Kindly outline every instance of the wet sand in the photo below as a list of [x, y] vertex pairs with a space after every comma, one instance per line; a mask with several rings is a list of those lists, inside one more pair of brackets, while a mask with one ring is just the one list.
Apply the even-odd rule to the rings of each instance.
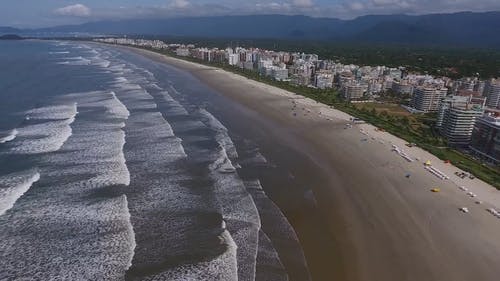
[[[253, 128], [258, 127], [260, 135], [265, 136], [263, 151], [275, 159], [277, 165], [281, 165], [292, 171], [298, 183], [310, 184], [318, 207], [313, 211], [280, 202], [280, 194], [269, 194], [283, 210], [299, 234], [314, 280], [498, 280], [500, 269], [497, 265], [500, 254], [500, 220], [484, 210], [498, 205], [499, 192], [479, 180], [462, 180], [449, 173], [458, 169], [438, 161], [435, 157], [417, 148], [407, 148], [402, 140], [388, 134], [375, 131], [373, 127], [367, 124], [344, 128], [349, 116], [288, 92], [218, 69], [187, 62], [142, 50], [127, 48], [155, 60], [185, 70], [236, 104], [235, 109], [241, 108], [242, 118], [253, 121]], [[436, 167], [450, 176], [450, 180], [441, 180], [423, 168], [423, 161], [431, 159]], [[473, 189], [484, 203], [480, 205], [456, 187], [465, 183], [469, 189]], [[414, 158], [419, 157], [420, 161], [408, 162], [391, 149], [394, 143]], [[314, 235], [328, 238], [327, 253], [321, 247], [323, 238], [314, 242]], [[459, 211], [459, 207], [468, 207], [470, 211], [467, 215]], [[275, 184], [271, 178], [263, 183], [264, 187]], [[442, 191], [438, 193], [429, 192], [433, 187], [439, 187]]]

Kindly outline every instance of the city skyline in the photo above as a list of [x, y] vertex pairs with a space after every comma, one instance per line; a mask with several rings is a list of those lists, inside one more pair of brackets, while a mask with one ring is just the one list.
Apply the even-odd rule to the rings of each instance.
[[42, 1], [29, 0], [20, 2], [9, 0], [1, 4], [0, 15], [0, 26], [29, 27], [43, 27], [67, 24], [77, 24], [92, 21], [114, 19], [147, 18], [158, 18], [198, 16], [248, 15], [267, 14], [301, 15], [345, 19], [351, 19], [359, 16], [377, 14], [403, 14], [416, 15], [438, 13], [450, 13], [464, 11], [482, 12], [500, 10], [500, 2], [492, 0], [471, 1], [467, 0], [456, 1], [448, 0], [431, 1], [403, 0], [362, 0], [352, 1], [338, 0], [334, 1], [320, 0], [289, 0], [265, 2], [259, 0], [241, 1], [185, 0], [153, 0], [139, 1], [123, 0], [105, 1], [85, 0], [77, 1], [55, 0]]

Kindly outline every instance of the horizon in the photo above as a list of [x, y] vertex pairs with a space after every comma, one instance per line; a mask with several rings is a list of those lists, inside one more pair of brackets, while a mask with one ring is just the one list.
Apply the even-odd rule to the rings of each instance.
[[134, 19], [158, 19], [196, 17], [275, 15], [302, 16], [317, 18], [331, 18], [345, 20], [350, 20], [364, 16], [375, 16], [400, 15], [415, 16], [431, 14], [448, 14], [470, 12], [474, 13], [483, 12], [500, 12], [500, 2], [492, 0], [484, 0], [476, 1], [466, 0], [458, 2], [447, 0], [432, 1], [402, 0], [366, 0], [354, 1], [338, 0], [334, 1], [320, 0], [288, 0], [264, 3], [259, 0], [241, 1], [181, 0], [149, 0], [145, 1], [119, 0], [111, 2], [101, 3], [97, 0], [71, 1], [50, 0], [42, 2], [34, 0], [29, 0], [21, 2], [9, 0], [2, 4], [0, 11], [0, 26], [19, 28], [42, 28], [66, 25], [75, 25], [92, 22], [112, 20], [116, 21]]
[[143, 17], [131, 18], [120, 18], [98, 19], [77, 23], [62, 24], [50, 26], [30, 27], [26, 27], [0, 24], [0, 27], [20, 29], [20, 30], [27, 29], [36, 29], [51, 28], [63, 26], [75, 26], [92, 23], [105, 22], [118, 22], [132, 20], [166, 20], [171, 19], [194, 18], [211, 18], [234, 17], [244, 17], [267, 16], [280, 16], [301, 17], [305, 17], [319, 19], [335, 19], [343, 21], [350, 21], [365, 17], [390, 16], [401, 16], [414, 17], [430, 15], [446, 15], [461, 14], [472, 13], [476, 14], [487, 13], [500, 13], [500, 10], [484, 11], [480, 12], [468, 11], [462, 11], [450, 12], [448, 13], [440, 12], [420, 14], [394, 13], [390, 14], [369, 14], [357, 16], [349, 19], [344, 19], [336, 17], [315, 16], [300, 14], [258, 14], [224, 15], [217, 15], [209, 16], [211, 15], [197, 16], [195, 15], [191, 16], [153, 17], [147, 18]]

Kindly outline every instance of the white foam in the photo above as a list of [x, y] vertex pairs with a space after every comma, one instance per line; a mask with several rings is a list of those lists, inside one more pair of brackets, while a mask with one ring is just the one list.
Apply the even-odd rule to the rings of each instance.
[[131, 222], [131, 216], [129, 211], [127, 198], [126, 195], [122, 195], [122, 197], [124, 204], [124, 208], [123, 206], [124, 212], [122, 213], [123, 219], [123, 220], [126, 224], [126, 230], [125, 230], [127, 238], [127, 244], [129, 245], [128, 254], [129, 256], [126, 268], [125, 270], [128, 270], [132, 265], [133, 258], [136, 245], [135, 237], [135, 233]]
[[263, 230], [272, 242], [273, 246], [280, 255], [281, 259], [286, 259], [296, 267], [296, 272], [301, 272], [300, 280], [311, 280], [307, 263], [297, 236], [293, 228], [290, 224], [285, 216], [276, 204], [267, 196], [262, 187], [259, 180], [253, 180], [244, 182], [253, 199], [258, 209], [263, 222]]
[[256, 280], [288, 281], [289, 279], [286, 271], [283, 265], [277, 252], [268, 236], [261, 230], [259, 233], [259, 245], [257, 258], [256, 273]]
[[189, 114], [183, 106], [177, 101], [172, 98], [167, 91], [163, 91], [157, 94], [157, 95], [161, 97], [169, 106], [168, 113], [169, 116], [177, 116], [177, 115], [181, 116], [185, 116]]
[[5, 143], [11, 141], [15, 139], [18, 133], [18, 130], [16, 129], [12, 129], [14, 130], [11, 130], [7, 136], [0, 138], [0, 143]]
[[214, 182], [214, 192], [222, 211], [222, 215], [227, 224], [227, 229], [231, 232], [237, 246], [238, 246], [237, 259], [240, 266], [238, 270], [238, 278], [244, 280], [253, 280], [255, 276], [256, 260], [258, 249], [258, 233], [261, 226], [261, 223], [258, 211], [253, 199], [247, 191], [243, 182], [235, 171], [237, 171], [229, 158], [236, 159], [238, 156], [236, 149], [229, 135], [226, 127], [210, 113], [204, 109], [200, 109], [199, 114], [204, 124], [215, 133], [215, 139], [219, 145], [219, 149], [213, 162], [209, 165], [210, 175]]
[[48, 53], [52, 55], [59, 54], [68, 54], [71, 52], [67, 51], [52, 51], [54, 52], [50, 52]]
[[38, 108], [27, 112], [28, 119], [37, 121], [35, 124], [29, 123], [27, 125], [17, 128], [17, 138], [9, 143], [9, 150], [5, 153], [24, 154], [32, 154], [52, 152], [59, 150], [72, 133], [71, 125], [75, 120], [77, 113], [77, 107], [76, 103], [62, 105], [55, 105]]
[[[77, 101], [79, 108], [85, 111], [92, 111], [94, 116], [102, 115], [101, 121], [89, 120], [85, 120], [75, 125], [76, 132], [73, 139], [65, 144], [63, 151], [79, 151], [73, 156], [63, 154], [50, 156], [51, 160], [54, 164], [59, 164], [78, 165], [71, 172], [77, 174], [82, 174], [91, 173], [96, 175], [81, 186], [85, 188], [94, 188], [99, 186], [114, 185], [130, 185], [130, 174], [126, 165], [126, 160], [123, 153], [123, 148], [125, 144], [125, 132], [122, 130], [125, 125], [124, 121], [128, 118], [130, 114], [128, 110], [113, 92], [88, 92], [82, 93], [69, 94], [63, 97], [64, 100]], [[117, 119], [123, 122], [116, 122]], [[60, 171], [53, 171], [57, 173]]]
[[216, 132], [216, 140], [226, 152], [229, 157], [234, 159], [238, 157], [236, 149], [230, 137], [229, 137], [227, 128], [217, 119], [209, 112], [204, 109], [200, 109], [199, 112], [204, 119], [204, 121], [207, 125], [210, 128]]
[[113, 80], [117, 83], [126, 83], [129, 81], [124, 77], [118, 77]]
[[26, 172], [17, 173], [4, 176], [0, 177], [0, 216], [13, 207], [16, 201], [36, 182], [40, 179], [40, 174], [36, 171], [24, 171]]
[[99, 59], [101, 60], [94, 61], [93, 64], [97, 65], [103, 68], [108, 68], [110, 65], [110, 61], [103, 59]]
[[155, 83], [152, 83], [147, 86], [150, 88], [156, 90], [161, 90], [159, 91], [164, 90]]
[[65, 58], [64, 57], [65, 61], [59, 62], [56, 64], [65, 65], [80, 66], [89, 65], [93, 62], [92, 61], [86, 58], [80, 56], [78, 57], [73, 57]]
[[77, 113], [77, 104], [73, 102], [68, 104], [59, 104], [48, 106], [37, 108], [26, 112], [26, 116], [31, 120], [32, 119], [40, 120], [47, 119], [67, 119], [75, 117]]
[[108, 106], [107, 112], [116, 116], [120, 118], [127, 119], [130, 115], [130, 113], [124, 104], [117, 98], [115, 93], [113, 92], [111, 92], [112, 98], [113, 96], [113, 101], [115, 104], [111, 106]]
[[219, 237], [221, 244], [225, 244], [227, 246], [227, 250], [221, 255], [212, 260], [193, 264], [183, 264], [153, 276], [144, 278], [141, 280], [164, 280], [175, 281], [200, 280], [209, 281], [232, 280], [238, 280], [238, 267], [236, 255], [237, 255], [237, 246], [230, 234], [227, 230], [224, 230]]

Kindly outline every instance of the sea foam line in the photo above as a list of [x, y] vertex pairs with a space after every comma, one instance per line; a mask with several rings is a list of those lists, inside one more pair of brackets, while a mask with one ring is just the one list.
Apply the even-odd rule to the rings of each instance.
[[12, 129], [14, 130], [11, 130], [9, 134], [6, 136], [2, 138], [0, 138], [0, 143], [5, 143], [11, 141], [15, 139], [18, 133], [18, 130], [16, 129]]
[[248, 192], [243, 182], [236, 172], [236, 169], [231, 162], [230, 157], [235, 160], [238, 156], [236, 148], [229, 135], [226, 127], [210, 113], [204, 109], [200, 109], [199, 113], [204, 124], [215, 133], [215, 139], [219, 145], [219, 150], [215, 160], [209, 165], [211, 178], [214, 180], [215, 195], [221, 208], [222, 215], [227, 224], [228, 231], [232, 233], [232, 237], [237, 247], [237, 252], [238, 278], [245, 280], [252, 280], [255, 278], [256, 266], [256, 260], [258, 252], [258, 234], [261, 227], [261, 223], [259, 213], [256, 205], [252, 197]]
[[136, 246], [137, 246], [135, 238], [135, 234], [132, 223], [131, 222], [131, 216], [129, 210], [127, 197], [126, 195], [122, 195], [125, 204], [124, 209], [125, 210], [123, 214], [125, 220], [127, 225], [126, 226], [126, 230], [129, 246], [130, 256], [127, 264], [125, 270], [128, 270], [132, 265], [132, 263], [135, 251]]
[[71, 52], [67, 51], [53, 51], [51, 52], [48, 53], [52, 55], [57, 54], [68, 54]]
[[0, 216], [2, 215], [14, 206], [15, 202], [24, 194], [28, 191], [31, 186], [40, 179], [40, 173], [36, 172], [26, 174], [22, 175], [5, 176], [0, 178]]
[[23, 154], [27, 154], [44, 153], [58, 151], [72, 134], [71, 124], [75, 121], [75, 118], [78, 113], [76, 102], [69, 105], [57, 105], [34, 109], [28, 112], [27, 118], [36, 120], [45, 121], [40, 123], [27, 125], [16, 129], [19, 140], [12, 143], [8, 153]]

